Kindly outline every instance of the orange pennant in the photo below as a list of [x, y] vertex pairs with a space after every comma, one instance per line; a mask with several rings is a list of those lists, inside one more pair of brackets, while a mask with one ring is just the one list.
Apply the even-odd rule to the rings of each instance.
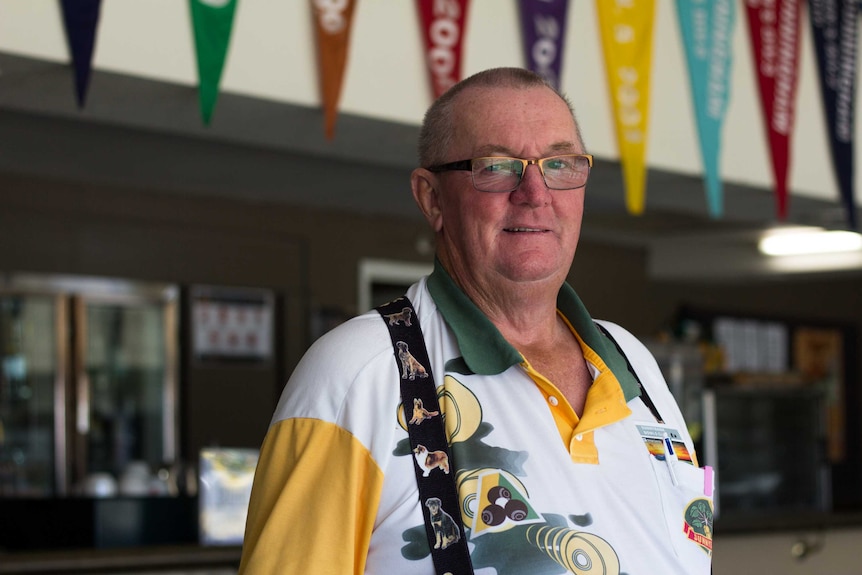
[[350, 31], [355, 4], [355, 0], [311, 0], [317, 38], [318, 60], [320, 88], [325, 120], [325, 136], [330, 140], [334, 138], [337, 109], [341, 91], [344, 72], [346, 65]]

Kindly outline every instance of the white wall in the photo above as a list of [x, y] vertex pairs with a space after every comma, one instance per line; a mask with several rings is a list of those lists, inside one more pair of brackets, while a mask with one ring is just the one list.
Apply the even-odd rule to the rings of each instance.
[[[357, 0], [341, 109], [347, 112], [417, 125], [431, 98], [422, 56], [422, 42], [415, 2], [407, 0]], [[232, 44], [221, 89], [272, 100], [315, 106], [318, 102], [313, 31], [309, 0], [244, 0], [239, 2]], [[179, 0], [104, 1], [94, 64], [96, 68], [191, 85], [197, 81], [188, 4]], [[653, 76], [648, 161], [651, 166], [684, 173], [699, 173], [701, 168], [682, 45], [673, 1], [658, 0], [654, 37]], [[575, 105], [590, 151], [607, 159], [618, 158], [595, 10], [595, 0], [571, 0], [562, 84]], [[769, 156], [761, 116], [742, 0], [737, 3], [731, 96], [724, 134], [722, 170], [725, 180], [767, 188], [772, 186]], [[807, 9], [804, 10], [801, 67], [790, 179], [791, 193], [837, 201], [839, 196], [830, 165]], [[464, 49], [464, 74], [499, 65], [523, 65], [516, 0], [471, 0]], [[68, 61], [57, 0], [0, 0], [0, 50], [57, 61]], [[862, 122], [856, 121], [856, 165], [862, 163]], [[862, 169], [856, 167], [856, 190], [862, 188]]]

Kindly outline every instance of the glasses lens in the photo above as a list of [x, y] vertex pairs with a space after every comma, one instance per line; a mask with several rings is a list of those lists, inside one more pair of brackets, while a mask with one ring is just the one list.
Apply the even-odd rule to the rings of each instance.
[[502, 157], [492, 157], [473, 160], [472, 167], [473, 184], [477, 190], [488, 192], [508, 192], [518, 188], [523, 170], [523, 164], [520, 160]]
[[582, 156], [570, 155], [563, 155], [549, 158], [542, 160], [542, 164], [544, 175], [546, 185], [551, 189], [555, 189], [559, 190], [580, 188], [586, 184], [589, 174], [590, 168], [588, 158]]

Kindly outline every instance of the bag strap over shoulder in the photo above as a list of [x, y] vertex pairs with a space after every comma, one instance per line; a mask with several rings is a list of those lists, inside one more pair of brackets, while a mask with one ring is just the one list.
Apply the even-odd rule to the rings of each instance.
[[431, 555], [438, 575], [472, 575], [473, 571], [460, 511], [460, 502], [454, 477], [455, 470], [451, 462], [450, 453], [428, 354], [417, 316], [409, 298], [403, 297], [376, 308], [390, 332], [396, 364], [398, 365], [404, 422], [408, 431], [419, 493]]
[[639, 387], [641, 394], [641, 400], [647, 407], [655, 418], [658, 423], [664, 423], [664, 422], [659, 412], [633, 367], [623, 349], [612, 335], [609, 330], [597, 322], [593, 322], [604, 336], [611, 341], [620, 354], [625, 360], [628, 370], [634, 377]]

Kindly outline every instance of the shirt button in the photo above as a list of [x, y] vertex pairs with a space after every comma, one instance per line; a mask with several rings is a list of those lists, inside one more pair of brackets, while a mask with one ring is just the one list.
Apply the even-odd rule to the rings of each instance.
[[551, 405], [553, 406], [557, 406], [559, 402], [557, 398], [554, 396], [549, 396], [548, 400]]
[[583, 435], [581, 434], [577, 434], [575, 437], [576, 440], [580, 442], [581, 441], [583, 440]]

